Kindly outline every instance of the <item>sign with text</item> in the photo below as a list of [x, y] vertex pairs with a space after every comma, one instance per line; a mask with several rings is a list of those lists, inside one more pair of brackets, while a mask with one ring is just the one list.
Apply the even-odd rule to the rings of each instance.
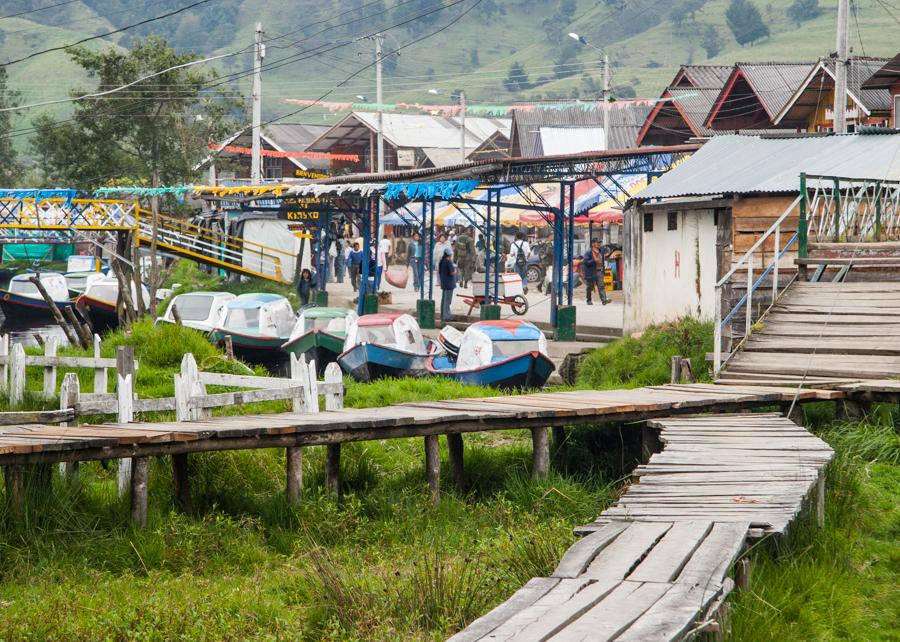
[[397, 163], [399, 167], [415, 167], [415, 149], [397, 149]]

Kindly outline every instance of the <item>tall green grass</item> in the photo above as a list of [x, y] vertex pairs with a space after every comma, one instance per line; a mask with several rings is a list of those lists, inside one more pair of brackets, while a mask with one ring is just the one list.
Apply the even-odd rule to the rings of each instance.
[[695, 378], [700, 381], [710, 381], [710, 370], [705, 358], [706, 353], [712, 350], [713, 330], [711, 323], [702, 323], [691, 318], [685, 318], [676, 323], [650, 327], [637, 338], [624, 337], [590, 353], [584, 360], [578, 372], [577, 381], [578, 386], [599, 389], [631, 388], [669, 383], [671, 374], [671, 357], [677, 355], [690, 358]]

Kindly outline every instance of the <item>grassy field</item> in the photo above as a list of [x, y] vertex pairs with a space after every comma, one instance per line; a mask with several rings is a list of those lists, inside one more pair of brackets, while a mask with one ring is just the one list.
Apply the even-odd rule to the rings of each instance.
[[[421, 439], [392, 440], [346, 445], [342, 456], [343, 500], [339, 505], [324, 494], [323, 448], [305, 448], [303, 497], [300, 507], [289, 506], [283, 498], [284, 452], [276, 450], [202, 454], [190, 458], [195, 516], [177, 513], [172, 499], [170, 462], [162, 458], [152, 463], [149, 529], [137, 532], [129, 526], [127, 501], [115, 497], [115, 465], [85, 464], [76, 482], [55, 477], [52, 497], [36, 497], [23, 523], [15, 523], [0, 505], [0, 640], [257, 640], [440, 640], [504, 599], [531, 576], [548, 573], [574, 539], [571, 527], [589, 521], [613, 501], [621, 487], [621, 471], [613, 446], [620, 439], [614, 428], [584, 427], [571, 431], [567, 458], [545, 480], [530, 479], [530, 434], [515, 430], [466, 436], [467, 493], [454, 491], [446, 464], [440, 506], [428, 502]], [[753, 590], [733, 599], [734, 640], [887, 640], [896, 639], [900, 557], [896, 544], [900, 530], [900, 453], [896, 408], [882, 407], [864, 423], [836, 423], [831, 405], [810, 407], [806, 422], [838, 451], [828, 475], [827, 528], [821, 531], [801, 522], [786, 543], [764, 542], [754, 550]], [[642, 339], [617, 342], [587, 360], [579, 383], [585, 387], [628, 387], [667, 380], [668, 354], [702, 355], [709, 327], [688, 322], [644, 333]], [[107, 350], [124, 341], [133, 342], [141, 364], [137, 385], [140, 396], [171, 395], [171, 377], [185, 348], [203, 354], [207, 365], [223, 362], [218, 352], [190, 330], [141, 324], [129, 336], [119, 333], [108, 337]], [[348, 385], [347, 405], [375, 408], [397, 402], [495, 394], [489, 390], [430, 380], [404, 380]]]

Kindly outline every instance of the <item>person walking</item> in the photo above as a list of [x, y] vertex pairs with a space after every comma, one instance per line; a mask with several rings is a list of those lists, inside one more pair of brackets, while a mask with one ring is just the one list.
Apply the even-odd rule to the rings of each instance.
[[451, 313], [451, 304], [454, 290], [456, 286], [456, 280], [457, 270], [452, 258], [452, 250], [446, 246], [438, 267], [440, 286], [442, 291], [441, 310], [441, 321], [446, 323], [454, 320]]
[[420, 284], [420, 270], [422, 251], [419, 233], [414, 232], [412, 238], [408, 244], [407, 251], [408, 264], [412, 272], [412, 282], [414, 291], [419, 290]]
[[510, 247], [510, 252], [512, 256], [514, 269], [522, 280], [523, 288], [523, 292], [527, 294], [528, 290], [527, 269], [527, 262], [528, 258], [531, 253], [531, 249], [522, 232], [518, 232], [513, 242]]
[[604, 273], [604, 258], [599, 239], [594, 238], [591, 242], [591, 247], [585, 254], [581, 263], [586, 287], [586, 293], [587, 305], [592, 305], [592, 291], [596, 288], [601, 301], [604, 306], [610, 302], [601, 278]]
[[337, 283], [343, 283], [346, 269], [347, 250], [346, 252], [347, 244], [346, 239], [338, 237], [335, 241], [334, 245], [335, 245], [336, 254], [334, 262], [335, 268], [335, 278]]
[[363, 261], [364, 255], [360, 247], [359, 242], [353, 242], [353, 249], [348, 256], [348, 264], [351, 284], [353, 291], [359, 291], [359, 279]]
[[316, 282], [313, 274], [311, 270], [307, 268], [304, 268], [297, 283], [297, 293], [301, 303], [301, 307], [309, 305], [312, 293], [316, 288]]
[[460, 272], [460, 281], [463, 288], [467, 288], [471, 280], [475, 270], [476, 256], [476, 249], [474, 240], [472, 236], [472, 228], [466, 228], [458, 238], [456, 244], [456, 254], [455, 259]]

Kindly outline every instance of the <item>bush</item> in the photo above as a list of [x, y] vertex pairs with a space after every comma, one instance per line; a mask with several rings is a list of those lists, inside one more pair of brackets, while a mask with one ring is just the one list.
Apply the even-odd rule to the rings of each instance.
[[194, 329], [167, 323], [154, 324], [151, 320], [146, 319], [132, 325], [127, 334], [122, 329], [111, 333], [104, 338], [103, 346], [104, 356], [113, 357], [118, 346], [127, 345], [135, 346], [135, 357], [144, 365], [159, 368], [179, 369], [183, 354], [189, 352], [193, 353], [198, 363], [209, 357], [213, 357], [221, 353], [206, 338], [202, 333]]
[[668, 383], [670, 379], [672, 356], [679, 355], [690, 358], [697, 380], [710, 380], [708, 367], [705, 360], [705, 353], [712, 350], [713, 338], [712, 324], [687, 318], [673, 324], [648, 328], [639, 338], [623, 338], [593, 352], [585, 358], [578, 372], [577, 382], [579, 386], [600, 389], [629, 388]]

